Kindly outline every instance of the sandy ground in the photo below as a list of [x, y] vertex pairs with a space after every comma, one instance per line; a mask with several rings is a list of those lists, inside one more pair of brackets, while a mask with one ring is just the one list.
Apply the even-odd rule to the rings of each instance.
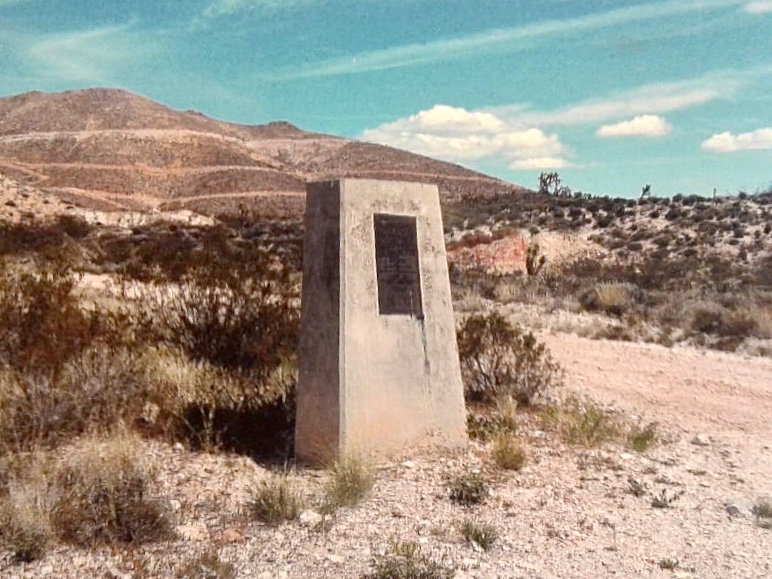
[[558, 362], [565, 368], [567, 385], [596, 399], [619, 407], [630, 413], [646, 416], [686, 435], [704, 434], [712, 438], [736, 445], [757, 458], [755, 467], [760, 475], [772, 478], [772, 457], [769, 452], [772, 441], [772, 359], [746, 356], [684, 347], [668, 348], [654, 344], [591, 340], [567, 334], [542, 336]]

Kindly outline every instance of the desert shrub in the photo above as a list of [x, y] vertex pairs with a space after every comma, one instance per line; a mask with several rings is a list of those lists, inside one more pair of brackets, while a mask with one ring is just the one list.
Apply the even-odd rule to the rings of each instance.
[[645, 452], [658, 443], [659, 437], [656, 423], [650, 423], [645, 426], [634, 425], [628, 433], [627, 440], [630, 447], [637, 452]]
[[724, 338], [736, 338], [741, 340], [754, 334], [758, 324], [755, 319], [748, 311], [738, 310], [729, 310], [719, 305], [697, 306], [692, 313], [691, 324], [691, 331], [714, 335]]
[[60, 539], [81, 546], [90, 546], [100, 543], [143, 543], [167, 538], [171, 533], [171, 523], [165, 505], [149, 496], [149, 488], [152, 481], [152, 470], [141, 452], [137, 438], [130, 435], [120, 435], [108, 439], [86, 438], [69, 447], [59, 461], [53, 481], [55, 502], [52, 508], [52, 523]]
[[77, 281], [68, 269], [44, 264], [33, 270], [13, 269], [4, 263], [0, 275], [0, 361], [16, 369], [38, 373], [55, 372], [71, 357], [88, 345], [95, 337], [94, 318], [81, 308], [73, 291]]
[[0, 222], [0, 255], [21, 255], [34, 254], [52, 262], [67, 257], [61, 249], [71, 246], [73, 241], [78, 241], [88, 236], [92, 229], [86, 221], [79, 217], [68, 215], [62, 215], [54, 220], [44, 222], [40, 221]]
[[302, 500], [300, 495], [286, 475], [278, 475], [263, 481], [252, 492], [248, 507], [251, 514], [260, 521], [273, 525], [292, 520], [298, 516], [302, 506]]
[[598, 311], [614, 316], [621, 317], [632, 306], [635, 292], [634, 288], [627, 284], [605, 282], [597, 284], [591, 289], [580, 295], [579, 300], [583, 308], [588, 311]]
[[254, 248], [240, 255], [237, 265], [214, 252], [209, 253], [204, 265], [190, 269], [178, 287], [159, 284], [143, 296], [149, 305], [158, 327], [161, 341], [182, 349], [192, 360], [208, 362], [228, 370], [246, 372], [262, 381], [288, 356], [294, 355], [299, 331], [299, 312], [297, 306], [297, 288], [289, 281], [290, 270], [274, 260], [269, 252]]
[[467, 399], [474, 402], [490, 403], [501, 397], [510, 397], [523, 407], [535, 404], [547, 396], [562, 380], [562, 373], [543, 343], [539, 343], [533, 334], [511, 324], [500, 314], [494, 312], [487, 315], [474, 315], [466, 319], [457, 332], [459, 352]]
[[40, 445], [53, 446], [69, 438], [88, 432], [105, 432], [122, 423], [133, 424], [142, 414], [144, 405], [153, 396], [150, 383], [143, 379], [144, 371], [141, 358], [127, 349], [109, 350], [105, 345], [96, 345], [84, 350], [79, 358], [70, 360], [61, 367], [56, 377], [23, 373], [13, 369], [0, 369], [0, 447], [4, 450], [26, 450]]
[[564, 440], [570, 443], [590, 447], [598, 446], [619, 439], [622, 433], [622, 428], [618, 420], [610, 413], [591, 401], [581, 399], [575, 396], [570, 396], [559, 404], [548, 407], [543, 414], [545, 422], [556, 429]]
[[375, 473], [371, 465], [362, 458], [357, 456], [346, 456], [334, 462], [328, 469], [328, 476], [325, 487], [325, 510], [332, 511], [341, 507], [352, 507], [357, 505], [369, 494], [376, 480]]
[[450, 500], [464, 506], [471, 506], [480, 504], [484, 502], [488, 496], [489, 492], [488, 484], [480, 474], [471, 472], [473, 473], [465, 473], [451, 478], [448, 484]]

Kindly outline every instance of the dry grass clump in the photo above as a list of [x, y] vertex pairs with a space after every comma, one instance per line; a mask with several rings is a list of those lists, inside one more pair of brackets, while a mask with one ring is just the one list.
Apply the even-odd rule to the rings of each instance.
[[508, 470], [520, 470], [525, 466], [527, 459], [527, 453], [522, 443], [515, 437], [510, 434], [499, 434], [493, 441], [491, 451], [491, 456], [496, 465], [500, 468]]
[[100, 543], [144, 543], [168, 538], [171, 533], [171, 524], [166, 506], [161, 502], [150, 497], [150, 486], [154, 475], [151, 466], [142, 455], [139, 440], [135, 435], [123, 434], [106, 439], [87, 438], [78, 441], [67, 449], [57, 465], [52, 482], [55, 497], [51, 515], [57, 534], [62, 540], [81, 546], [90, 546]]
[[493, 408], [489, 405], [470, 405], [467, 414], [467, 427], [469, 435], [473, 438], [485, 441], [500, 435], [512, 435], [516, 433], [518, 428], [518, 406], [516, 401], [509, 397], [503, 396], [496, 399]]
[[3, 466], [5, 482], [0, 491], [0, 543], [12, 552], [19, 562], [41, 558], [55, 539], [87, 548], [102, 543], [143, 543], [171, 537], [172, 528], [166, 504], [151, 495], [153, 469], [142, 453], [139, 439], [134, 435], [123, 433], [105, 437], [87, 437], [79, 439], [57, 452], [43, 451], [7, 456]]
[[231, 563], [223, 560], [215, 550], [207, 550], [190, 561], [180, 570], [176, 576], [179, 579], [236, 579], [237, 573], [235, 566]]
[[469, 519], [464, 519], [460, 527], [461, 533], [467, 542], [475, 544], [485, 551], [490, 549], [498, 538], [498, 532], [492, 525], [484, 524], [478, 524]]
[[0, 471], [3, 476], [0, 487], [0, 543], [12, 553], [16, 562], [29, 562], [42, 558], [55, 537], [55, 532], [51, 518], [53, 502], [49, 487], [51, 463], [49, 457], [41, 453], [33, 453], [23, 456], [5, 455]]
[[396, 542], [392, 544], [390, 552], [376, 559], [374, 572], [368, 575], [369, 579], [450, 579], [455, 575], [455, 571], [442, 565], [421, 553], [421, 547], [418, 543], [410, 541], [408, 542]]
[[657, 424], [653, 422], [643, 426], [637, 425], [633, 425], [630, 429], [627, 435], [627, 442], [632, 449], [638, 452], [645, 452], [657, 444], [660, 438], [657, 429]]
[[579, 299], [580, 303], [585, 310], [590, 311], [599, 311], [613, 316], [620, 317], [632, 307], [634, 290], [629, 284], [609, 282], [604, 282], [596, 285], [590, 290], [581, 295]]
[[280, 474], [263, 481], [252, 491], [252, 495], [248, 505], [250, 513], [259, 520], [268, 524], [274, 525], [296, 519], [302, 508], [302, 497], [286, 474]]
[[333, 511], [338, 508], [356, 506], [369, 494], [375, 482], [376, 478], [372, 465], [360, 456], [350, 455], [341, 458], [328, 467], [328, 476], [325, 487], [325, 497], [324, 510]]
[[766, 529], [772, 529], [772, 500], [768, 498], [757, 499], [751, 510], [756, 518], [756, 524], [760, 527]]

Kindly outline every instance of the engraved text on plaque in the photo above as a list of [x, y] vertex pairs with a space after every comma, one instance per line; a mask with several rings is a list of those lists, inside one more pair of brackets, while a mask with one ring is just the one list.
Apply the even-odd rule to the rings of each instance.
[[380, 315], [405, 314], [419, 318], [423, 318], [417, 239], [416, 219], [412, 217], [383, 214], [374, 214], [375, 247], [379, 310]]

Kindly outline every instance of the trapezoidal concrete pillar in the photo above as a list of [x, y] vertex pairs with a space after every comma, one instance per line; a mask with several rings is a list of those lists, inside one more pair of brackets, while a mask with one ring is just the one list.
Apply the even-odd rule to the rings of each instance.
[[435, 185], [356, 179], [308, 184], [306, 207], [299, 380], [295, 448], [299, 460], [319, 463], [345, 454], [387, 453], [418, 445], [461, 446], [467, 441], [464, 402], [438, 191]]

